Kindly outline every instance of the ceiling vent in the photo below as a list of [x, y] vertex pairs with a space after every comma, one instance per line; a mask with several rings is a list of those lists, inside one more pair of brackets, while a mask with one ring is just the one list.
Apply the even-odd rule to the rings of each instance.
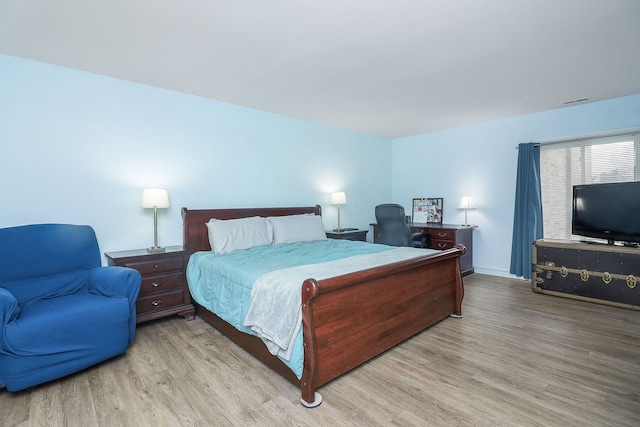
[[585, 102], [589, 100], [589, 97], [582, 97], [584, 98], [580, 98], [572, 100], [564, 101], [563, 105], [568, 105]]

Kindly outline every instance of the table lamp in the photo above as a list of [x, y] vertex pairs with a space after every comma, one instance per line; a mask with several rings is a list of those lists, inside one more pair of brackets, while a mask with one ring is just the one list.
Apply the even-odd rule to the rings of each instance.
[[331, 194], [331, 204], [339, 206], [338, 207], [337, 215], [338, 227], [332, 231], [336, 232], [340, 232], [345, 231], [341, 228], [340, 223], [340, 205], [345, 204], [346, 204], [346, 196], [344, 192], [335, 192]]
[[157, 208], [169, 208], [169, 201], [167, 189], [144, 189], [142, 194], [141, 207], [144, 208], [154, 208], [154, 245], [146, 250], [150, 253], [164, 252], [166, 248], [158, 246], [157, 227]]

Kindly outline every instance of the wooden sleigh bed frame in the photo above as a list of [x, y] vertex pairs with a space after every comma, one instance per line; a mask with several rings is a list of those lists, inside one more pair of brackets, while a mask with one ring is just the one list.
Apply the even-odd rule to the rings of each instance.
[[[301, 404], [313, 408], [323, 401], [316, 389], [398, 344], [448, 316], [461, 317], [461, 304], [463, 297], [463, 286], [459, 259], [466, 251], [462, 245], [442, 252], [318, 281], [311, 278], [301, 283], [303, 324], [304, 362], [302, 378], [298, 379], [284, 363], [270, 353], [260, 338], [239, 331], [210, 311], [194, 302], [198, 315], [270, 368], [301, 388]], [[310, 213], [321, 215], [321, 206], [306, 207], [222, 209], [191, 210], [182, 207], [184, 247], [187, 259], [194, 251], [211, 251], [206, 224], [211, 218], [230, 219], [258, 216], [280, 216]]]

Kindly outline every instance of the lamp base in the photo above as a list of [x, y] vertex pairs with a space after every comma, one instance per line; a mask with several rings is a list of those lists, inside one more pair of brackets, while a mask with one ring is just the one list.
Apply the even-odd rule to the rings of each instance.
[[346, 229], [344, 228], [335, 228], [334, 227], [333, 232], [341, 233], [349, 230]]
[[158, 253], [165, 252], [165, 248], [163, 247], [149, 247], [148, 249], [147, 247], [147, 252], [150, 253]]

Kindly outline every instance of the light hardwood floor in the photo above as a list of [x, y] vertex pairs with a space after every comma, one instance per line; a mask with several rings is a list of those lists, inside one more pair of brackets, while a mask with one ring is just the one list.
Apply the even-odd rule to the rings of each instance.
[[0, 422], [7, 426], [234, 426], [238, 425], [281, 426], [640, 426], [640, 312], [532, 293], [529, 282], [476, 274], [465, 277], [464, 319], [448, 318], [368, 363], [319, 389], [325, 400], [317, 409], [304, 409], [299, 403], [299, 389], [272, 373], [200, 319], [188, 322], [176, 316], [139, 326], [135, 341], [126, 354], [67, 378], [15, 394], [0, 389]]

